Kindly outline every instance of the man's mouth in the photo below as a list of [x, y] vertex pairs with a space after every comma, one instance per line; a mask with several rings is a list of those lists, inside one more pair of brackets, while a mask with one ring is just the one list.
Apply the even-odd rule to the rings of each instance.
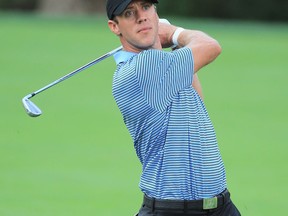
[[140, 33], [145, 33], [151, 30], [151, 28], [149, 27], [144, 27], [146, 28], [142, 28], [137, 32]]

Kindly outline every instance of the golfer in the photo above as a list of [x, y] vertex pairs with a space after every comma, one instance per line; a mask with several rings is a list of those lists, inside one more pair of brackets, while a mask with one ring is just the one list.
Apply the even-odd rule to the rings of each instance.
[[[200, 31], [190, 30], [159, 22], [159, 18], [156, 9], [157, 0], [107, 0], [108, 25], [112, 32], [119, 37], [123, 50], [114, 55], [117, 65], [113, 80], [113, 95], [132, 138], [137, 155], [143, 167], [139, 186], [144, 195], [144, 201], [137, 216], [180, 216], [185, 215], [198, 216], [240, 216], [239, 212], [230, 199], [230, 194], [227, 188], [225, 170], [218, 146], [214, 129], [203, 102], [201, 87], [197, 74], [201, 68], [210, 63], [221, 53], [221, 48], [217, 41]], [[171, 51], [161, 50], [172, 46], [176, 47]]]

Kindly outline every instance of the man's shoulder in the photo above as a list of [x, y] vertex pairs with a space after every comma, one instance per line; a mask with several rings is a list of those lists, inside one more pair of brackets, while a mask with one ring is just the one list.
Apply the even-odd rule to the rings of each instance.
[[150, 49], [141, 51], [137, 56], [139, 58], [146, 58], [152, 60], [150, 59], [160, 58], [164, 59], [165, 58], [173, 58], [179, 56], [187, 55], [191, 55], [191, 49], [185, 47], [173, 51], [165, 50]]

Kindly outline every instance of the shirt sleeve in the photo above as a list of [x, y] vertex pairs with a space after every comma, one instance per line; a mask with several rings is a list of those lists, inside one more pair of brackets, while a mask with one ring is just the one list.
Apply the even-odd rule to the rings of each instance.
[[192, 85], [193, 73], [194, 73], [193, 68], [194, 65], [192, 51], [188, 48], [182, 48], [171, 52], [167, 52], [159, 50], [149, 50], [141, 52], [137, 57], [136, 71], [136, 75], [139, 83], [139, 86], [143, 94], [143, 96], [149, 105], [160, 112], [164, 111], [178, 93], [179, 91]]

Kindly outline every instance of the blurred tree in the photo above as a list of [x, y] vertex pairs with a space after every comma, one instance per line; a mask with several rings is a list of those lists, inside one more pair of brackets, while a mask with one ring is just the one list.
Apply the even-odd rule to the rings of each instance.
[[7, 9], [27, 10], [32, 10], [36, 9], [38, 0], [0, 0], [0, 8]]
[[39, 0], [39, 10], [43, 12], [54, 13], [87, 13], [102, 12], [104, 11], [104, 7], [106, 0]]
[[213, 18], [236, 19], [256, 20], [277, 21], [288, 21], [288, 0], [216, 0], [183, 0], [179, 1], [171, 0], [160, 1], [158, 9], [160, 16], [171, 15], [177, 15], [189, 17], [208, 17]]
[[[226, 19], [240, 19], [253, 20], [276, 21], [288, 21], [288, 0], [212, 0], [182, 0], [178, 1], [172, 0], [165, 0], [159, 2], [158, 10], [161, 17], [169, 15], [192, 17], [204, 17]], [[33, 10], [38, 7], [39, 11], [50, 13], [96, 13], [105, 13], [105, 6], [106, 0], [0, 0], [0, 9]]]

